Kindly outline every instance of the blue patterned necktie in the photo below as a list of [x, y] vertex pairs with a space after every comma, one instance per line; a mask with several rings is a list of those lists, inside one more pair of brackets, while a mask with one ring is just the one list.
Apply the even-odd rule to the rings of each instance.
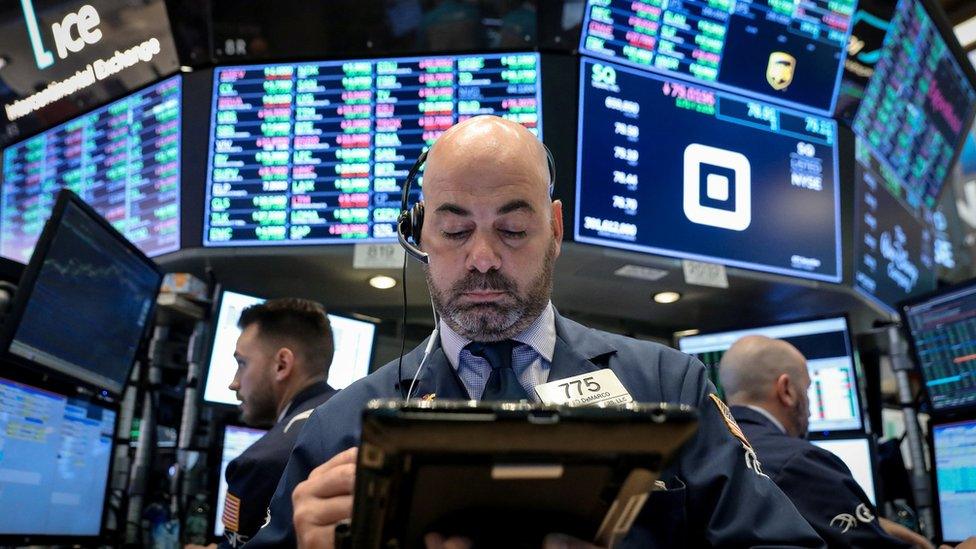
[[512, 354], [514, 343], [511, 339], [497, 342], [486, 343], [474, 342], [468, 344], [465, 348], [473, 355], [483, 358], [488, 362], [492, 369], [483, 394], [480, 400], [491, 401], [512, 401], [527, 400], [528, 396], [521, 384], [512, 366]]

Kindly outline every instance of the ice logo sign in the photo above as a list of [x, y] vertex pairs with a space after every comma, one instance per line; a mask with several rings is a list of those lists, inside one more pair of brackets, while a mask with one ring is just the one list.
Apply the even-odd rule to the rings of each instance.
[[907, 239], [906, 233], [900, 225], [896, 225], [891, 231], [885, 231], [880, 238], [880, 251], [883, 257], [889, 261], [886, 275], [909, 295], [917, 283], [919, 275], [919, 269], [911, 260], [908, 250], [906, 249]]
[[747, 157], [740, 153], [700, 144], [694, 143], [687, 146], [684, 151], [684, 178], [683, 209], [686, 216], [693, 223], [742, 232], [749, 227], [752, 221], [751, 194], [751, 166]]
[[[60, 59], [65, 59], [71, 53], [76, 53], [82, 50], [85, 46], [97, 43], [102, 37], [102, 31], [97, 28], [100, 22], [99, 14], [93, 6], [85, 4], [78, 11], [66, 14], [62, 21], [51, 24], [51, 33], [54, 39], [55, 49]], [[54, 58], [52, 52], [47, 49], [43, 43], [37, 18], [33, 7], [32, 0], [20, 0], [32, 48], [38, 68], [43, 70], [54, 64]]]

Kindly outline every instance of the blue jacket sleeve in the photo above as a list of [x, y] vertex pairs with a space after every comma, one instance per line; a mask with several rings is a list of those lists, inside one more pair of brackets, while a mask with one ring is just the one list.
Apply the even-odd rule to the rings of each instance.
[[679, 386], [672, 387], [670, 391], [682, 394], [682, 401], [695, 403], [700, 413], [699, 430], [685, 446], [675, 461], [661, 476], [667, 488], [652, 493], [630, 536], [642, 546], [667, 547], [700, 545], [703, 541], [714, 547], [823, 547], [823, 541], [802, 517], [789, 499], [761, 469], [753, 451], [729, 414], [725, 418], [724, 405], [709, 396], [716, 393], [714, 387], [706, 378], [704, 367], [694, 358], [684, 365], [685, 374]]
[[823, 449], [812, 447], [790, 458], [776, 478], [776, 482], [793, 500], [800, 511], [831, 547], [910, 547], [899, 540], [888, 535], [882, 528], [877, 518], [877, 512], [846, 466], [837, 456]]

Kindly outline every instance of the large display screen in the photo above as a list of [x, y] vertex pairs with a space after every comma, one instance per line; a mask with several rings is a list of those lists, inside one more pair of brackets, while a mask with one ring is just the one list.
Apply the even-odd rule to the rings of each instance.
[[674, 76], [694, 79], [722, 89], [739, 92], [795, 107], [813, 109], [827, 115], [832, 114], [856, 0], [682, 0], [588, 0], [580, 48], [581, 52]]
[[852, 123], [870, 80], [874, 73], [876, 64], [881, 59], [885, 40], [894, 14], [895, 4], [890, 0], [859, 0], [852, 21], [852, 29], [847, 48], [847, 53], [834, 115], [848, 125]]
[[519, 54], [403, 58], [218, 68], [215, 72], [210, 154], [208, 172], [204, 246], [219, 246], [347, 243], [352, 241], [393, 239], [400, 205], [400, 186], [417, 157], [445, 130], [457, 122], [478, 114], [495, 114], [523, 124], [541, 137], [541, 97], [539, 55]]
[[936, 474], [942, 542], [960, 542], [976, 534], [976, 523], [971, 519], [976, 511], [976, 420], [960, 422], [933, 426], [934, 466]]
[[[223, 518], [224, 517], [228, 484], [226, 480], [226, 470], [229, 463], [238, 457], [268, 432], [265, 430], [239, 426], [229, 425], [224, 427], [220, 470], [218, 484], [217, 499], [215, 508], [214, 535], [218, 537], [223, 536], [225, 528]], [[232, 515], [238, 515], [239, 510], [231, 511]]]
[[77, 536], [98, 536], [101, 529], [112, 449], [116, 415], [114, 411], [83, 399], [73, 398], [36, 387], [0, 378], [0, 507], [9, 511], [0, 514], [0, 535]]
[[876, 504], [875, 475], [875, 467], [870, 448], [869, 439], [862, 437], [857, 438], [821, 440], [812, 440], [811, 443], [834, 454], [849, 468], [854, 479], [864, 491], [872, 504]]
[[178, 250], [180, 246], [180, 170], [181, 78], [175, 77], [164, 81], [5, 149], [0, 187], [0, 256], [26, 263], [54, 203], [57, 191], [66, 187], [78, 194], [147, 255], [153, 256]]
[[968, 284], [962, 287], [950, 289], [930, 298], [903, 306], [902, 313], [912, 342], [915, 355], [932, 407], [936, 410], [942, 410], [976, 405], [976, 285]]
[[808, 394], [810, 406], [809, 431], [862, 430], [861, 409], [850, 337], [846, 318], [831, 318], [684, 337], [678, 340], [679, 349], [698, 358], [706, 365], [710, 377], [724, 399], [724, 392], [719, 379], [719, 364], [724, 353], [739, 339], [748, 335], [760, 335], [785, 341], [795, 346], [806, 357], [811, 383]]
[[670, 256], [716, 262], [738, 267], [834, 282], [841, 281], [839, 194], [837, 168], [836, 123], [830, 120], [619, 66], [583, 59], [581, 65], [575, 236], [578, 241]]
[[52, 217], [52, 223], [56, 221], [48, 243], [38, 250], [26, 272], [36, 274], [32, 279], [25, 275], [21, 281], [17, 305], [10, 321], [13, 334], [9, 349], [10, 353], [50, 368], [91, 385], [118, 394], [127, 381], [152, 313], [163, 275], [149, 260], [123, 242], [120, 236], [71, 201], [66, 204], [60, 219]]
[[[245, 308], [264, 302], [263, 298], [224, 290], [221, 298], [210, 356], [209, 369], [205, 383], [204, 400], [214, 403], [236, 405], [240, 403], [235, 394], [228, 387], [233, 380], [238, 367], [234, 354], [241, 331], [238, 327], [239, 318]], [[334, 354], [327, 381], [334, 389], [341, 389], [369, 374], [376, 326], [372, 323], [332, 314], [327, 314], [333, 334]]]
[[856, 192], [855, 287], [894, 312], [897, 303], [913, 296], [933, 290], [936, 286], [936, 266], [934, 262], [935, 242], [935, 229], [932, 222], [932, 214], [925, 209], [912, 210], [894, 196], [903, 187], [887, 167], [883, 164], [859, 141], [856, 147]]
[[971, 67], [964, 69], [924, 6], [917, 0], [900, 0], [889, 30], [881, 58], [878, 62], [854, 121], [853, 130], [864, 138], [905, 185], [905, 198], [912, 207], [924, 206], [935, 210], [937, 198], [963, 138], [970, 126], [976, 99]]

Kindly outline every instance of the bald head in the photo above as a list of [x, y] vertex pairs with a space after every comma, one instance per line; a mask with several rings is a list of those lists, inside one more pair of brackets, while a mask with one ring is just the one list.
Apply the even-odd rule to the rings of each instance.
[[[522, 125], [493, 115], [484, 115], [471, 118], [453, 126], [442, 134], [429, 151], [424, 178], [424, 195], [428, 198], [446, 190], [456, 190], [460, 182], [470, 180], [470, 173], [484, 174], [485, 178], [480, 178], [481, 187], [486, 188], [492, 183], [526, 184], [532, 186], [534, 194], [549, 196], [549, 178], [547, 158], [544, 147], [537, 137]], [[479, 185], [475, 185], [469, 192], [477, 191]]]
[[741, 338], [730, 347], [721, 360], [719, 370], [720, 380], [730, 404], [756, 404], [764, 402], [774, 396], [776, 380], [785, 373], [795, 380], [803, 379], [807, 374], [805, 358], [795, 347], [787, 342], [762, 336], [755, 335]]

